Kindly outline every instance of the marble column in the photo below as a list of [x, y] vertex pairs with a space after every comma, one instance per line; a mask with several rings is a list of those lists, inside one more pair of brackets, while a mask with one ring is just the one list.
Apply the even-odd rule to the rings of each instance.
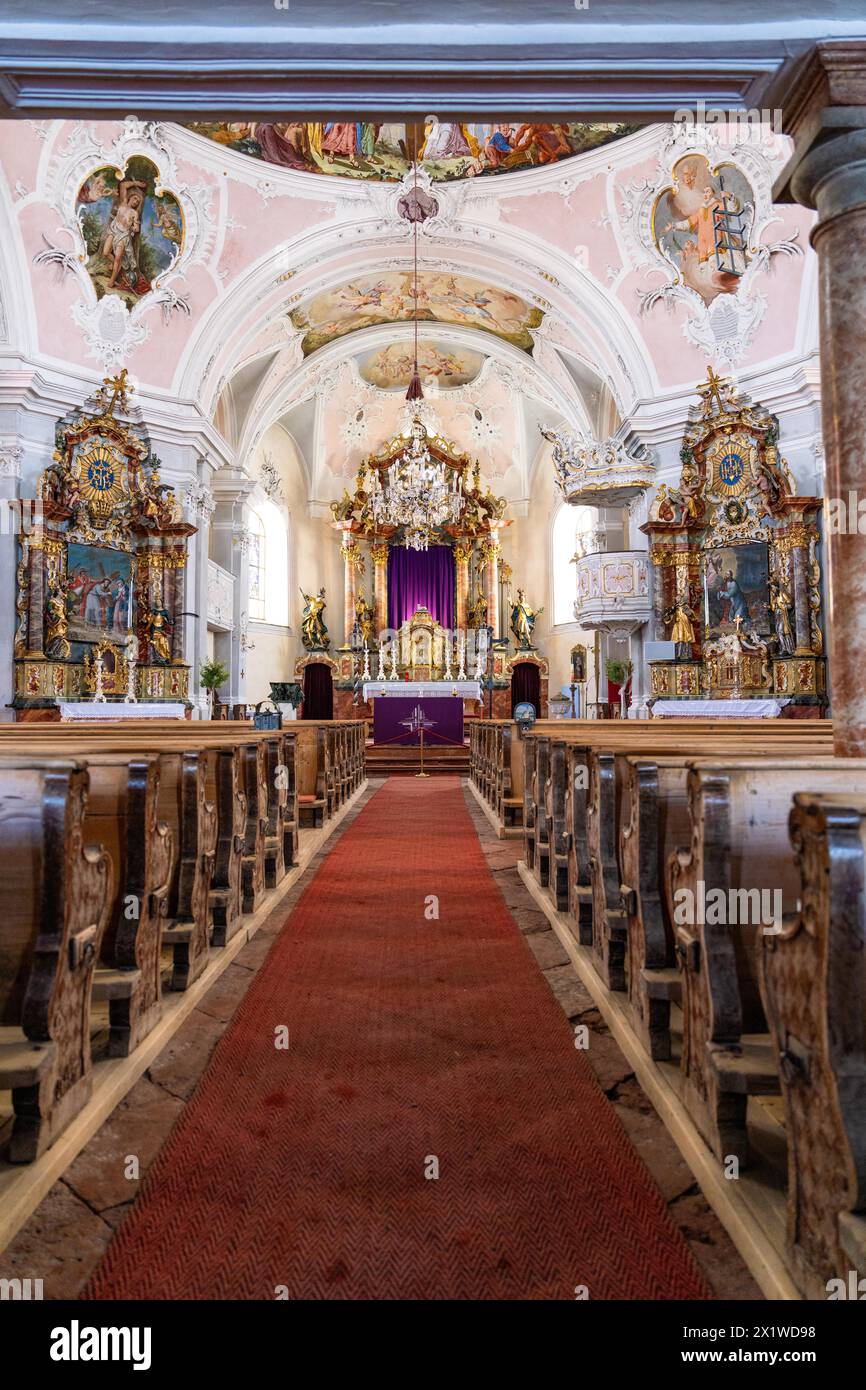
[[456, 628], [458, 632], [466, 632], [468, 613], [469, 581], [469, 564], [472, 552], [472, 545], [468, 542], [458, 542], [454, 548], [455, 573], [456, 615]]
[[376, 636], [388, 629], [388, 593], [387, 570], [389, 547], [387, 543], [379, 543], [372, 547], [372, 556], [374, 567], [374, 595], [376, 622]]
[[356, 613], [356, 574], [361, 558], [355, 537], [346, 531], [343, 536], [341, 547], [341, 554], [344, 564], [344, 643], [348, 647], [351, 643]]
[[[794, 200], [819, 214], [810, 238], [819, 260], [819, 297], [823, 427], [826, 462], [825, 497], [848, 504], [851, 492], [860, 500], [864, 483], [863, 441], [866, 436], [866, 354], [863, 350], [863, 325], [866, 318], [866, 45], [857, 45], [854, 51], [830, 44], [814, 49], [784, 107], [786, 131], [796, 140], [793, 168], [783, 174], [775, 196]], [[830, 601], [829, 628], [830, 676], [835, 752], [841, 756], [866, 756], [866, 535], [857, 530], [857, 517], [848, 516], [848, 524], [826, 538]]]
[[[246, 700], [246, 653], [248, 645], [249, 548], [250, 542], [248, 497], [254, 486], [253, 482], [241, 469], [224, 467], [214, 476], [213, 489], [216, 505], [212, 523], [214, 561], [233, 576], [232, 626], [230, 632], [217, 632], [215, 640], [215, 655], [230, 668], [228, 689], [224, 686], [220, 693], [221, 701], [230, 704], [244, 704]], [[203, 612], [207, 615], [206, 597]]]
[[494, 638], [498, 637], [498, 614], [499, 580], [498, 571], [501, 548], [497, 538], [493, 536], [482, 543], [481, 552], [484, 562], [484, 593], [487, 605], [488, 624], [493, 628], [493, 634]]
[[16, 608], [17, 588], [17, 561], [19, 514], [14, 499], [19, 497], [23, 449], [17, 441], [0, 444], [0, 512], [2, 523], [0, 527], [0, 722], [12, 722], [14, 712], [7, 707], [13, 699], [15, 682], [13, 656], [15, 635], [18, 625], [18, 616]]

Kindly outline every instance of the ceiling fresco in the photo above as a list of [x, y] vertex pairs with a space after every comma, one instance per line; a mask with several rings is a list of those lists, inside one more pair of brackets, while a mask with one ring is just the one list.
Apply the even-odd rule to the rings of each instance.
[[399, 182], [411, 167], [412, 152], [417, 149], [420, 164], [434, 181], [446, 181], [540, 167], [573, 157], [633, 132], [637, 127], [621, 123], [526, 124], [516, 120], [509, 123], [442, 123], [433, 115], [416, 124], [358, 122], [278, 123], [230, 122], [190, 123], [188, 129], [220, 144], [260, 160], [298, 171]]
[[[415, 314], [412, 272], [386, 272], [353, 281], [315, 296], [305, 304], [291, 311], [292, 324], [305, 334], [301, 345], [305, 355], [346, 334], [383, 323], [412, 320]], [[526, 351], [531, 351], [533, 344], [532, 330], [540, 325], [544, 313], [513, 293], [458, 274], [435, 272], [420, 272], [417, 314], [419, 321], [434, 321], [485, 330]]]
[[[467, 385], [476, 379], [485, 360], [483, 354], [444, 343], [423, 341], [419, 346], [418, 359], [419, 374], [425, 387], [434, 386], [447, 389]], [[359, 359], [358, 367], [361, 377], [370, 384], [384, 390], [407, 388], [412, 376], [414, 364], [412, 342], [396, 342], [367, 354]]]

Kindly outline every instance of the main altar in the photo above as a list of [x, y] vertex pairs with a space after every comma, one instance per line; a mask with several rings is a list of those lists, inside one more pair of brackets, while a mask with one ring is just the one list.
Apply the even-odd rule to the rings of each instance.
[[331, 505], [333, 524], [340, 534], [344, 574], [344, 631], [342, 644], [332, 653], [308, 651], [295, 667], [299, 679], [312, 661], [327, 663], [333, 674], [335, 716], [372, 715], [375, 700], [392, 697], [399, 682], [401, 696], [431, 682], [450, 701], [456, 688], [465, 716], [480, 714], [482, 694], [498, 716], [511, 714], [511, 680], [515, 664], [531, 665], [537, 673], [539, 714], [546, 714], [548, 662], [532, 644], [530, 627], [512, 643], [507, 634], [511, 610], [511, 569], [502, 559], [502, 534], [509, 525], [506, 501], [482, 481], [480, 464], [418, 419], [362, 462], [351, 489]]
[[173, 710], [187, 704], [189, 672], [182, 647], [188, 537], [197, 529], [183, 520], [172, 489], [162, 481], [144, 426], [118, 417], [129, 413], [126, 371], [104, 383], [86, 409], [75, 409], [57, 423], [53, 460], [40, 476], [37, 499], [20, 499], [16, 606], [14, 706], [17, 718], [59, 718], [62, 706], [77, 707], [87, 702], [114, 714], [162, 705]]

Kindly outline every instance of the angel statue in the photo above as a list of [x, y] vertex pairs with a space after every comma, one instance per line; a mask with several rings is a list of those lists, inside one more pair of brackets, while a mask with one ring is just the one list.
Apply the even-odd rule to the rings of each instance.
[[527, 649], [532, 647], [532, 638], [535, 624], [539, 616], [543, 613], [544, 609], [535, 610], [527, 603], [523, 589], [518, 587], [516, 601], [511, 608], [511, 629], [514, 635], [518, 648]]
[[303, 646], [308, 650], [327, 650], [330, 644], [330, 638], [322, 616], [325, 606], [325, 590], [322, 586], [317, 597], [309, 595], [300, 589], [305, 603], [301, 625]]

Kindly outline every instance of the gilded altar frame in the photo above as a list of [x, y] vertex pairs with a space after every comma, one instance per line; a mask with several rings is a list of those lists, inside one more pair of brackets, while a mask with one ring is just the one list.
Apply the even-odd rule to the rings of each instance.
[[135, 658], [135, 694], [140, 701], [187, 701], [190, 670], [183, 655], [183, 625], [188, 537], [197, 529], [182, 520], [172, 489], [160, 481], [159, 468], [143, 426], [117, 418], [128, 410], [126, 371], [103, 384], [86, 408], [75, 409], [57, 423], [52, 461], [39, 478], [37, 498], [18, 500], [19, 535], [16, 579], [15, 686], [13, 706], [24, 718], [28, 709], [51, 707], [60, 702], [92, 699], [95, 692], [94, 664], [99, 651], [112, 651], [114, 670], [102, 689], [109, 701], [127, 698], [128, 660]]
[[[778, 451], [778, 423], [772, 415], [736, 394], [732, 385], [709, 370], [707, 381], [698, 386], [702, 404], [691, 411], [681, 450], [682, 471], [678, 488], [660, 486], [645, 525], [654, 577], [653, 598], [655, 637], [675, 641], [675, 657], [650, 663], [651, 699], [741, 699], [777, 697], [799, 704], [826, 707], [826, 666], [822, 628], [818, 517], [822, 499], [798, 495], [789, 467]], [[763, 563], [766, 583], [755, 578]]]

